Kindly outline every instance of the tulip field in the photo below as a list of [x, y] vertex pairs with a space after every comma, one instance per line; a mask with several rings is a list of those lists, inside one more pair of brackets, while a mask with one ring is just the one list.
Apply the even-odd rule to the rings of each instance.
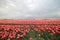
[[0, 20], [0, 40], [60, 40], [60, 20]]

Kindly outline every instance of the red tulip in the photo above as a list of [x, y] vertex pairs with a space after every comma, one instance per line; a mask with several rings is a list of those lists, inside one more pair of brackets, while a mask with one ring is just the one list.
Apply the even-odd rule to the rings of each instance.
[[30, 36], [29, 40], [33, 40], [32, 36], [31, 38]]
[[52, 36], [55, 34], [51, 33], [49, 34]]
[[18, 34], [17, 36], [18, 40], [20, 38], [20, 34]]
[[38, 37], [41, 37], [41, 34], [38, 34]]
[[33, 29], [37, 32], [39, 32], [38, 28], [35, 28]]

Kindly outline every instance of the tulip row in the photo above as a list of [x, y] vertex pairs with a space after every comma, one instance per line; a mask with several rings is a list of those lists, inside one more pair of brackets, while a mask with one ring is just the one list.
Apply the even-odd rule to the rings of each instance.
[[[43, 33], [47, 32], [46, 31], [50, 33], [51, 37], [52, 36], [55, 34], [59, 34], [60, 36], [60, 25], [54, 25], [56, 26], [50, 25], [0, 25], [0, 39], [2, 40], [6, 38], [11, 39], [15, 38], [19, 39], [23, 38], [29, 33], [35, 32], [39, 34], [36, 36], [40, 37], [44, 36]], [[32, 36], [31, 38], [30, 36], [29, 40], [33, 40]], [[42, 35], [41, 33], [42, 32]]]

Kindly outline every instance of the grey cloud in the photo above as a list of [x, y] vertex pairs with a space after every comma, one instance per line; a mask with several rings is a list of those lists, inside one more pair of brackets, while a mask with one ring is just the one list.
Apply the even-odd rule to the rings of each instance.
[[45, 18], [43, 19], [52, 18], [60, 18], [60, 0], [0, 0], [0, 19], [36, 19]]

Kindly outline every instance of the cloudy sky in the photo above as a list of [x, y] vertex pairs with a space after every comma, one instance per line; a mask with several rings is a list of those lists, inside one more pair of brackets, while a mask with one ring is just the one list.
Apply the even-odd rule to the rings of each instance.
[[0, 19], [41, 19], [41, 18], [45, 19], [52, 18], [60, 18], [60, 0], [0, 0]]

